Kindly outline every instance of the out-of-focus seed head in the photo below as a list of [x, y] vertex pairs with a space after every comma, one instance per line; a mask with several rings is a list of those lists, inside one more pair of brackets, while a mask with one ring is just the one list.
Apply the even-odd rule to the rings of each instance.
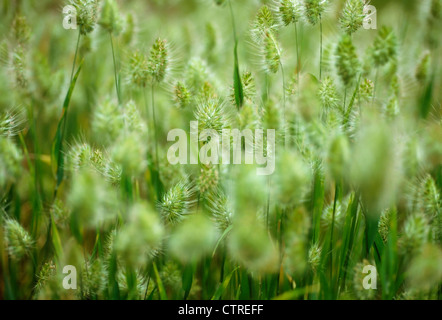
[[404, 252], [414, 252], [422, 247], [428, 240], [428, 236], [430, 231], [428, 219], [424, 215], [420, 213], [414, 213], [407, 217], [404, 224], [403, 229], [401, 240], [401, 247]]
[[182, 276], [181, 271], [177, 263], [173, 261], [167, 261], [165, 265], [163, 267], [160, 273], [160, 277], [166, 290], [169, 290], [173, 292], [179, 292], [182, 288]]
[[373, 96], [374, 90], [374, 85], [372, 81], [368, 79], [364, 79], [361, 83], [359, 87], [359, 95], [361, 100], [367, 102], [371, 101]]
[[430, 11], [431, 17], [436, 20], [438, 20], [441, 18], [442, 14], [442, 2], [439, 0], [431, 0]]
[[161, 83], [164, 79], [166, 77], [169, 60], [168, 59], [168, 51], [167, 44], [166, 40], [161, 40], [163, 39], [158, 38], [154, 43], [151, 49], [150, 54], [148, 61], [148, 69], [151, 77], [154, 83]]
[[18, 221], [11, 219], [6, 219], [4, 222], [4, 232], [5, 242], [7, 246], [8, 253], [11, 258], [16, 261], [21, 260], [24, 256], [28, 255], [33, 248], [35, 244], [32, 238], [26, 230], [22, 227]]
[[95, 171], [85, 167], [73, 176], [72, 184], [67, 199], [68, 205], [72, 212], [71, 221], [78, 223], [87, 228], [94, 228], [99, 227], [115, 219], [116, 212], [118, 208], [117, 202], [118, 198], [116, 192], [108, 186], [102, 177]]
[[372, 209], [377, 209], [372, 212], [379, 212], [387, 207], [390, 207], [397, 191], [396, 187], [400, 176], [400, 172], [397, 168], [399, 159], [395, 153], [395, 147], [393, 143], [393, 137], [385, 122], [377, 120], [363, 128], [358, 134], [357, 140], [352, 151], [352, 160], [350, 166], [350, 175], [353, 183], [360, 188], [365, 204]]
[[420, 58], [416, 68], [415, 75], [416, 79], [422, 84], [426, 83], [429, 77], [431, 64], [431, 56], [429, 51], [425, 51]]
[[0, 65], [5, 66], [7, 66], [9, 63], [9, 48], [8, 43], [5, 39], [0, 42]]
[[296, 23], [300, 20], [301, 14], [301, 5], [300, 1], [296, 0], [279, 0], [278, 3], [278, 14], [281, 20], [286, 27], [292, 23]]
[[258, 129], [260, 120], [259, 118], [259, 114], [257, 109], [256, 106], [251, 103], [245, 103], [237, 115], [237, 122], [240, 130], [249, 129], [253, 130]]
[[199, 91], [197, 95], [197, 100], [201, 101], [206, 102], [210, 100], [214, 100], [218, 99], [218, 95], [213, 85], [210, 81], [205, 81]]
[[293, 275], [298, 277], [303, 275], [307, 267], [308, 259], [308, 254], [305, 239], [298, 236], [291, 236], [287, 242], [287, 246], [285, 250], [284, 262], [284, 266], [288, 273], [293, 276]]
[[131, 133], [139, 135], [143, 138], [146, 137], [148, 129], [146, 124], [136, 104], [132, 99], [126, 103], [124, 110], [124, 114], [125, 124], [127, 128]]
[[315, 274], [318, 269], [320, 264], [321, 258], [322, 249], [318, 243], [314, 243], [310, 248], [308, 254], [308, 262], [311, 268]]
[[338, 104], [339, 99], [337, 94], [336, 87], [332, 78], [328, 76], [322, 80], [321, 83], [318, 93], [318, 95], [322, 103], [322, 104], [326, 111], [335, 108]]
[[14, 40], [20, 45], [25, 45], [29, 40], [31, 31], [28, 23], [26, 17], [18, 15], [16, 15], [12, 23], [12, 29]]
[[80, 28], [80, 32], [82, 35], [86, 35], [94, 30], [97, 19], [98, 9], [98, 0], [70, 0], [70, 4], [76, 8], [77, 14], [77, 24]]
[[0, 188], [4, 188], [8, 183], [13, 182], [18, 178], [22, 170], [21, 166], [21, 162], [23, 158], [22, 154], [13, 141], [7, 138], [0, 136]]
[[347, 0], [343, 11], [340, 19], [340, 23], [341, 27], [346, 33], [350, 35], [357, 31], [362, 26], [365, 15], [364, 14], [364, 10], [365, 0]]
[[280, 128], [281, 124], [281, 109], [277, 103], [272, 99], [268, 99], [268, 100], [264, 102], [264, 105], [261, 111], [261, 124], [264, 129], [273, 129], [277, 130]]
[[214, 0], [215, 4], [219, 6], [224, 4], [226, 1], [227, 0]]
[[346, 135], [338, 134], [331, 141], [328, 149], [327, 158], [327, 165], [328, 171], [333, 179], [336, 181], [340, 181], [345, 178], [351, 159], [350, 144]]
[[427, 174], [420, 183], [417, 199], [418, 203], [418, 207], [421, 211], [425, 213], [428, 218], [432, 220], [433, 219], [440, 215], [441, 205], [441, 199], [440, 192], [437, 186], [435, 181], [431, 175]]
[[115, 163], [121, 166], [123, 174], [129, 177], [132, 176], [138, 176], [143, 173], [147, 166], [146, 153], [146, 144], [138, 133], [132, 132], [121, 136], [120, 135], [119, 139], [112, 149], [112, 158]]
[[109, 145], [115, 142], [122, 131], [124, 127], [123, 115], [119, 108], [117, 103], [112, 100], [108, 99], [103, 102], [99, 104], [97, 108], [93, 111], [92, 122], [92, 131], [94, 135], [101, 144], [105, 145]]
[[122, 21], [117, 3], [115, 0], [105, 0], [101, 9], [101, 14], [100, 18], [98, 22], [100, 26], [110, 33], [117, 35], [121, 32], [122, 28]]
[[[250, 165], [246, 165], [244, 166], [236, 166], [238, 171], [235, 174], [235, 178], [234, 197], [232, 202], [234, 206], [235, 217], [241, 218], [243, 216], [251, 216], [255, 217], [259, 209], [264, 208], [268, 194], [268, 182], [266, 177], [257, 175], [257, 167]], [[264, 151], [265, 149], [265, 143], [264, 145]]]
[[275, 245], [273, 243], [264, 227], [257, 221], [251, 221], [246, 219], [246, 220], [241, 219], [235, 222], [231, 233], [228, 239], [228, 247], [231, 254], [232, 258], [238, 261], [246, 267], [251, 272], [263, 273], [272, 272], [277, 268], [277, 262], [278, 256]]
[[322, 17], [325, 11], [327, 3], [327, 0], [304, 0], [304, 13], [305, 17], [310, 24], [312, 25], [316, 25]]
[[397, 116], [400, 112], [398, 100], [396, 96], [391, 96], [386, 104], [384, 108], [384, 112], [387, 118], [389, 119], [393, 119], [397, 117]]
[[311, 168], [305, 163], [300, 155], [289, 151], [284, 151], [278, 154], [277, 160], [275, 182], [274, 184], [277, 190], [276, 195], [278, 203], [282, 206], [291, 206], [299, 204], [303, 202], [310, 186], [311, 178]]
[[[353, 277], [352, 281], [353, 287], [353, 291], [358, 300], [373, 300], [376, 296], [377, 290], [373, 289], [365, 289], [363, 285], [364, 283], [364, 278], [368, 275], [362, 271], [364, 271], [364, 267], [370, 265], [375, 265], [374, 263], [367, 260], [365, 260], [356, 264], [353, 269]], [[371, 279], [379, 279], [379, 276]]]
[[268, 73], [277, 73], [281, 62], [281, 50], [279, 45], [273, 33], [267, 31], [263, 36], [263, 45], [262, 49], [263, 66], [264, 70]]
[[192, 215], [181, 224], [180, 224], [172, 235], [169, 244], [171, 253], [179, 260], [184, 263], [194, 262], [203, 256], [212, 252], [218, 238], [218, 233], [212, 222], [202, 215]]
[[330, 229], [332, 225], [333, 223], [335, 228], [339, 230], [343, 227], [345, 216], [345, 211], [346, 209], [343, 202], [342, 204], [341, 201], [337, 201], [335, 206], [334, 202], [331, 203], [326, 206], [323, 211], [321, 218], [321, 225], [325, 228]]
[[124, 44], [129, 45], [132, 41], [135, 36], [135, 24], [134, 17], [132, 13], [128, 13], [125, 18], [124, 21], [124, 26], [122, 34], [122, 39]]
[[127, 81], [131, 84], [137, 87], [144, 88], [150, 81], [150, 76], [149, 72], [148, 67], [147, 57], [138, 50], [134, 50], [130, 55], [127, 70]]
[[182, 81], [179, 81], [175, 84], [173, 94], [174, 92], [174, 100], [176, 104], [176, 105], [179, 109], [183, 109], [190, 105], [192, 97], [191, 94], [186, 86]]
[[383, 26], [379, 31], [377, 36], [374, 41], [373, 45], [371, 48], [371, 54], [375, 67], [380, 67], [386, 65], [388, 62], [396, 59], [397, 49], [397, 39], [393, 29], [385, 26]]
[[23, 89], [27, 89], [28, 87], [28, 77], [26, 73], [26, 59], [24, 51], [22, 46], [20, 45], [14, 49], [12, 57], [12, 64], [15, 77], [15, 84], [18, 88]]
[[338, 74], [346, 87], [350, 85], [354, 80], [358, 72], [360, 65], [356, 52], [356, 49], [349, 35], [344, 35], [339, 42], [335, 53], [337, 58], [336, 62], [336, 66]]
[[190, 208], [195, 200], [192, 199], [195, 192], [195, 188], [185, 179], [178, 183], [165, 193], [162, 199], [157, 205], [163, 219], [167, 224], [173, 225], [177, 224], [182, 221], [189, 212]]
[[209, 73], [205, 61], [195, 57], [191, 59], [186, 67], [185, 74], [185, 83], [188, 87], [189, 91], [195, 94], [197, 94], [203, 86], [209, 77]]
[[442, 279], [442, 252], [439, 246], [428, 244], [423, 247], [421, 252], [413, 258], [406, 272], [406, 280], [413, 289], [423, 292], [427, 292], [433, 288], [434, 284], [441, 283]]
[[150, 209], [148, 205], [142, 202], [133, 204], [129, 211], [126, 224], [120, 229], [115, 240], [115, 249], [118, 255], [125, 261], [127, 265], [135, 267], [142, 267], [148, 262], [150, 258], [154, 257], [157, 252], [160, 248], [164, 233], [164, 229], [160, 219], [156, 212]]

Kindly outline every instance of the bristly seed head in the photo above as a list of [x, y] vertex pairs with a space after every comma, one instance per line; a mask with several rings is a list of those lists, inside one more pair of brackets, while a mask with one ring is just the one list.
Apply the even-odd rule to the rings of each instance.
[[136, 50], [130, 54], [127, 71], [127, 79], [129, 83], [138, 87], [142, 88], [146, 86], [150, 81], [150, 77], [148, 67], [147, 57], [138, 50]]
[[105, 30], [112, 34], [117, 35], [121, 32], [122, 28], [122, 21], [117, 3], [115, 0], [105, 0], [101, 10], [101, 16], [98, 22]]
[[157, 38], [151, 49], [150, 54], [148, 61], [148, 69], [154, 83], [161, 83], [166, 76], [168, 65], [168, 51], [167, 44], [166, 40], [161, 40], [163, 39]]
[[80, 32], [82, 35], [86, 35], [94, 30], [97, 19], [98, 7], [98, 0], [70, 0], [70, 4], [76, 8], [77, 14], [77, 24], [80, 28]]
[[304, 0], [304, 10], [305, 16], [307, 20], [311, 25], [315, 25], [319, 22], [322, 17], [323, 13], [325, 12], [325, 8], [327, 3], [327, 0]]
[[355, 78], [358, 73], [360, 64], [356, 53], [356, 49], [349, 35], [344, 35], [339, 42], [336, 51], [337, 60], [336, 61], [336, 67], [339, 75], [343, 83], [347, 87], [353, 82]]
[[347, 0], [342, 14], [340, 20], [341, 27], [346, 33], [350, 35], [357, 31], [362, 26], [365, 15], [364, 14], [364, 0]]
[[4, 222], [4, 233], [5, 241], [7, 245], [7, 249], [9, 254], [11, 258], [17, 261], [21, 259], [26, 255], [28, 255], [34, 246], [34, 242], [28, 232], [20, 225], [18, 221], [11, 219], [7, 219]]
[[374, 41], [373, 45], [371, 49], [371, 55], [374, 63], [376, 67], [380, 67], [385, 65], [390, 61], [396, 59], [397, 49], [397, 39], [392, 28], [384, 26], [380, 30], [377, 36]]
[[157, 206], [161, 214], [163, 219], [167, 224], [174, 225], [182, 221], [189, 212], [190, 208], [194, 201], [192, 198], [195, 192], [194, 186], [185, 179], [179, 182], [168, 191], [164, 195], [160, 202], [158, 202]]
[[300, 20], [301, 12], [301, 8], [300, 1], [298, 0], [279, 0], [278, 3], [278, 14], [284, 25], [287, 26], [291, 24], [292, 23], [296, 23]]

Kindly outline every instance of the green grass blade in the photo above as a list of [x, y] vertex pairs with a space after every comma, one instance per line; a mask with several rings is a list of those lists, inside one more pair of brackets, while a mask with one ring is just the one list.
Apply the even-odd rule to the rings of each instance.
[[153, 263], [153, 267], [158, 289], [160, 295], [160, 299], [163, 300], [168, 300], [167, 294], [161, 279], [157, 268], [156, 263]]
[[223, 283], [220, 284], [215, 293], [211, 299], [212, 300], [220, 300], [223, 294], [227, 288], [233, 275], [238, 268], [237, 266], [224, 280]]
[[67, 94], [64, 100], [62, 112], [62, 116], [58, 124], [52, 151], [53, 161], [56, 167], [56, 183], [55, 194], [63, 179], [64, 175], [64, 161], [63, 142], [66, 128], [67, 114], [70, 102], [75, 86], [77, 80], [79, 75], [82, 68], [83, 62], [81, 62], [79, 67], [71, 83]]
[[236, 40], [234, 50], [234, 86], [235, 102], [238, 109], [243, 106], [244, 100], [244, 96], [243, 87], [240, 74], [239, 67], [238, 55], [237, 51], [238, 43]]

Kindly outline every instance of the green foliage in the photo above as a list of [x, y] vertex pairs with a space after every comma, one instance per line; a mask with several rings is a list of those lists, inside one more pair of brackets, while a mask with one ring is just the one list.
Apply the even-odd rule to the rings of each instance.
[[[440, 52], [441, 0], [378, 6], [378, 30], [362, 29], [365, 1], [282, 0], [274, 1], [167, 1], [67, 0], [76, 10], [77, 31], [62, 28], [61, 10], [42, 1], [7, 3], [2, 7], [0, 30], [0, 205], [0, 296], [5, 299], [147, 299], [248, 299], [252, 300], [285, 299], [440, 299], [442, 254], [441, 177], [441, 74]], [[240, 129], [239, 148], [230, 154], [230, 160], [240, 158], [243, 164], [201, 163], [200, 150], [226, 129]], [[187, 164], [170, 163], [170, 130], [179, 128], [180, 140]], [[78, 291], [63, 289], [63, 266], [76, 266]], [[376, 267], [377, 289], [364, 289], [365, 266]], [[269, 175], [257, 174], [266, 166], [275, 170]], [[271, 146], [272, 137], [270, 129], [275, 129], [275, 147]], [[222, 152], [221, 141], [210, 150]], [[226, 142], [230, 148], [236, 140], [233, 135]], [[191, 121], [198, 121], [198, 128], [189, 128]], [[190, 129], [198, 129], [198, 137], [189, 134]]]

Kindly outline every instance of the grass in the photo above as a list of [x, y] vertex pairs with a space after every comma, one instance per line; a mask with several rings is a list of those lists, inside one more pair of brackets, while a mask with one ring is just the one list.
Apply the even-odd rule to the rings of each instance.
[[[376, 2], [378, 30], [364, 30], [358, 0], [340, 1], [197, 1], [102, 1], [98, 4], [76, 0], [78, 30], [63, 30], [58, 5], [45, 1], [12, 3], [6, 0], [0, 8], [0, 272], [0, 299], [205, 299], [317, 300], [374, 299], [441, 299], [442, 281], [441, 213], [441, 138], [440, 1], [431, 0], [410, 5], [402, 1]], [[275, 170], [269, 177], [256, 175], [258, 165], [196, 164], [172, 164], [167, 160], [173, 141], [168, 141], [169, 130], [180, 128], [189, 135], [189, 122], [199, 120], [199, 130], [250, 129], [276, 129]], [[63, 268], [69, 264], [77, 269], [77, 290], [63, 289]], [[376, 289], [365, 288], [367, 266], [376, 267]], [[207, 147], [208, 141], [196, 141], [198, 149]], [[195, 158], [192, 141], [193, 136], [185, 137]], [[248, 144], [241, 141], [243, 156]]]

